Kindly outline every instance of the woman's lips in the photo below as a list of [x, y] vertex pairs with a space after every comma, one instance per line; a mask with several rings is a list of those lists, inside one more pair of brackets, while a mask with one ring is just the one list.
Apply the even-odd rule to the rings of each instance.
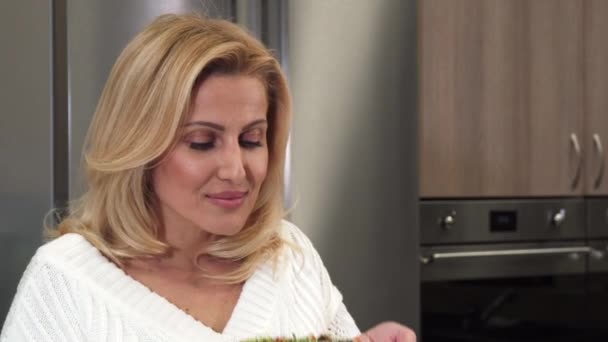
[[248, 192], [236, 191], [226, 191], [224, 192], [215, 193], [211, 194], [207, 194], [206, 197], [214, 204], [218, 206], [223, 208], [230, 209], [238, 208], [244, 202], [246, 195], [247, 197]]

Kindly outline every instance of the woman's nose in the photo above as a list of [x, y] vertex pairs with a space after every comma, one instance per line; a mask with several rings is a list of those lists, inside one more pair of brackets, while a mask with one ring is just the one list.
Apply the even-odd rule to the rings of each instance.
[[245, 179], [246, 174], [244, 164], [243, 157], [241, 151], [240, 146], [237, 142], [237, 144], [231, 144], [231, 146], [226, 146], [225, 150], [222, 153], [220, 163], [218, 170], [218, 178], [225, 181], [229, 181], [237, 184], [242, 183]]

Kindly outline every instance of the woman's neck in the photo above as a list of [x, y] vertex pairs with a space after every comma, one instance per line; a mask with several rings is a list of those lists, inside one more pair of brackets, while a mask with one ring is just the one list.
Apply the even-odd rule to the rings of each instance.
[[201, 251], [218, 237], [194, 226], [178, 225], [167, 226], [160, 235], [161, 240], [169, 245], [169, 251], [164, 255], [152, 258], [140, 258], [131, 262], [129, 266], [138, 268], [153, 272], [160, 272], [165, 275], [184, 280], [191, 280], [199, 283], [201, 279], [201, 275], [203, 271], [209, 275], [220, 275], [225, 274], [234, 270], [239, 266], [238, 262], [223, 260], [201, 253]]

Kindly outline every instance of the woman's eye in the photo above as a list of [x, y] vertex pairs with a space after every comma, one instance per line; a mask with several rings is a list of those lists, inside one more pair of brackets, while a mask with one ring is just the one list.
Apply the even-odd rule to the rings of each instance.
[[194, 131], [184, 136], [183, 140], [189, 147], [191, 149], [199, 151], [206, 151], [211, 149], [215, 147], [216, 143], [216, 138], [213, 133], [208, 132], [204, 131]]
[[256, 129], [256, 130], [249, 131], [242, 134], [239, 138], [239, 143], [242, 147], [252, 149], [252, 148], [261, 147], [263, 142], [263, 134], [260, 130]]
[[214, 142], [190, 142], [189, 145], [190, 148], [194, 150], [203, 151], [209, 150], [213, 148], [214, 146]]
[[245, 148], [252, 148], [261, 147], [262, 145], [261, 141], [260, 141], [241, 140], [240, 141], [240, 145]]

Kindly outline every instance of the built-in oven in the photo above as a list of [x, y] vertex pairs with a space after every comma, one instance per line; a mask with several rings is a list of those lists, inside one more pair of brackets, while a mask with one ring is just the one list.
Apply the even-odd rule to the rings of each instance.
[[421, 266], [421, 341], [426, 342], [481, 341], [485, 342], [568, 341], [608, 341], [608, 199], [582, 199], [530, 200], [421, 201], [420, 208], [421, 236], [420, 260]]

